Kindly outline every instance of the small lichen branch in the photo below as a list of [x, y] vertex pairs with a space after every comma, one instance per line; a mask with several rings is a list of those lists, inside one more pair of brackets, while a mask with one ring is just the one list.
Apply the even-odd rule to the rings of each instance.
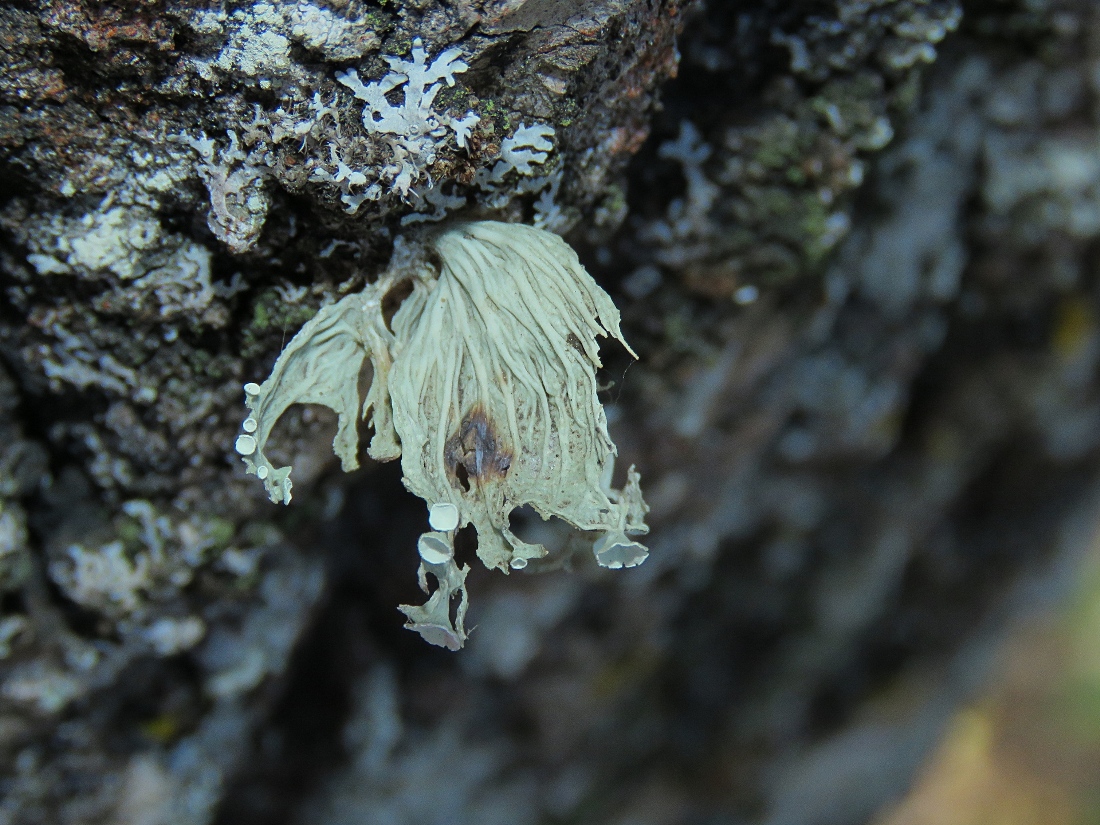
[[[336, 74], [336, 80], [351, 90], [356, 99], [365, 103], [362, 115], [363, 126], [368, 133], [379, 135], [387, 140], [392, 152], [392, 163], [383, 170], [384, 177], [392, 182], [392, 188], [407, 197], [411, 187], [434, 161], [441, 141], [451, 132], [459, 148], [465, 148], [471, 130], [480, 119], [471, 111], [461, 118], [454, 118], [433, 110], [433, 103], [443, 84], [455, 86], [455, 74], [465, 72], [469, 67], [460, 59], [461, 51], [456, 48], [445, 50], [429, 63], [421, 39], [413, 40], [412, 60], [404, 60], [398, 57], [386, 57], [391, 71], [380, 80], [365, 85], [354, 68]], [[398, 89], [404, 98], [400, 105], [392, 105], [387, 96]]]
[[[466, 573], [454, 560], [454, 531], [472, 523], [478, 534], [478, 556], [487, 567], [509, 572], [547, 554], [545, 546], [523, 542], [509, 528], [509, 514], [528, 504], [546, 520], [555, 515], [581, 530], [598, 534], [593, 547], [598, 564], [614, 569], [639, 565], [649, 552], [631, 537], [648, 532], [638, 473], [631, 466], [623, 490], [610, 489], [616, 453], [597, 394], [598, 337], [614, 337], [634, 356], [621, 334], [617, 308], [581, 265], [574, 251], [555, 234], [524, 225], [489, 221], [456, 225], [416, 243], [398, 243], [387, 271], [365, 290], [322, 309], [287, 345], [264, 384], [244, 386], [249, 414], [235, 445], [250, 472], [263, 480], [272, 502], [290, 503], [290, 467], [274, 468], [263, 452], [275, 422], [292, 403], [318, 403], [332, 408], [339, 418], [334, 448], [346, 471], [358, 467], [358, 418], [369, 420], [375, 430], [367, 453], [380, 462], [401, 456], [405, 487], [428, 502], [431, 531], [420, 537], [420, 584], [427, 594], [429, 572], [438, 585], [424, 606], [401, 606], [410, 626], [431, 643], [458, 650], [465, 640]], [[413, 287], [387, 327], [382, 312], [383, 299], [401, 282]], [[369, 392], [360, 406], [359, 374], [368, 357], [374, 372]], [[453, 615], [451, 601], [461, 596]]]

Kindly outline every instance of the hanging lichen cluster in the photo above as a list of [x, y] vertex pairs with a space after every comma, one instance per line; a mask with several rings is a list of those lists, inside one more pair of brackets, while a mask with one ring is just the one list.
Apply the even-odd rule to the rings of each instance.
[[[586, 272], [571, 248], [554, 234], [522, 225], [488, 221], [451, 226], [422, 244], [398, 244], [387, 272], [364, 290], [323, 309], [286, 346], [265, 383], [245, 385], [249, 415], [235, 444], [250, 471], [263, 481], [273, 502], [291, 501], [290, 467], [275, 468], [264, 455], [264, 446], [278, 418], [293, 403], [317, 403], [333, 408], [339, 419], [334, 448], [346, 471], [358, 467], [358, 419], [369, 419], [375, 431], [367, 452], [379, 462], [401, 457], [405, 486], [427, 502], [432, 529], [419, 538], [421, 587], [428, 593], [427, 572], [439, 583], [424, 606], [402, 606], [411, 627], [431, 642], [457, 650], [466, 638], [463, 622], [467, 601], [464, 581], [469, 568], [454, 561], [454, 531], [472, 523], [478, 534], [478, 555], [487, 567], [509, 571], [548, 554], [545, 546], [523, 542], [508, 528], [511, 511], [529, 504], [544, 520], [556, 515], [580, 530], [596, 533], [593, 549], [598, 563], [609, 568], [633, 567], [646, 559], [647, 549], [629, 536], [647, 533], [638, 473], [631, 467], [622, 491], [609, 487], [616, 453], [597, 394], [595, 370], [601, 365], [596, 338], [610, 335], [625, 346], [615, 305]], [[413, 287], [387, 327], [382, 302], [397, 285], [407, 282]], [[374, 373], [366, 400], [360, 403], [359, 375], [367, 357]], [[440, 266], [429, 263], [428, 248], [435, 251]], [[462, 596], [452, 615], [452, 596]]]

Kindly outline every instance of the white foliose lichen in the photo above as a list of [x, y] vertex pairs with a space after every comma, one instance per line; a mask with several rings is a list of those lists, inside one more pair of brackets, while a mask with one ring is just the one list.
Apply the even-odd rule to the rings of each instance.
[[55, 214], [25, 221], [18, 233], [18, 239], [30, 249], [27, 261], [41, 277], [71, 276], [109, 286], [112, 290], [111, 302], [137, 311], [152, 304], [160, 318], [167, 320], [183, 314], [200, 315], [216, 297], [211, 282], [211, 254], [206, 248], [180, 235], [166, 232], [154, 212], [142, 206], [104, 206], [73, 219]]
[[234, 252], [243, 252], [252, 247], [260, 236], [270, 205], [264, 185], [268, 164], [264, 145], [248, 152], [243, 148], [235, 131], [229, 130], [227, 134], [228, 145], [219, 151], [215, 141], [202, 133], [198, 139], [187, 135], [181, 136], [181, 140], [191, 146], [199, 156], [195, 170], [207, 188], [210, 198], [210, 209], [207, 220], [210, 230]]
[[534, 176], [537, 170], [535, 164], [543, 166], [553, 148], [554, 129], [547, 124], [537, 124], [530, 126], [522, 123], [514, 133], [502, 141], [500, 158], [494, 165], [492, 170], [480, 170], [476, 179], [479, 185], [485, 188], [502, 183], [509, 172], [515, 172], [522, 176]]
[[251, 78], [265, 89], [294, 73], [292, 47], [295, 43], [320, 53], [326, 60], [341, 61], [357, 59], [376, 48], [380, 41], [367, 18], [341, 15], [328, 8], [300, 0], [274, 0], [253, 3], [231, 11], [210, 11], [196, 16], [190, 26], [198, 33], [207, 37], [220, 34], [225, 38], [222, 47], [211, 59], [193, 59], [194, 69], [208, 81], [220, 75]]
[[[290, 502], [290, 467], [275, 468], [263, 453], [275, 422], [292, 403], [323, 403], [339, 415], [334, 447], [346, 471], [358, 466], [357, 419], [370, 419], [375, 431], [367, 453], [377, 461], [401, 457], [405, 485], [429, 504], [432, 530], [419, 538], [420, 582], [428, 593], [427, 573], [437, 580], [437, 588], [424, 606], [402, 606], [411, 626], [431, 642], [456, 650], [465, 640], [466, 572], [453, 558], [454, 531], [472, 523], [478, 534], [478, 555], [488, 568], [521, 569], [548, 552], [542, 545], [523, 542], [508, 528], [511, 511], [528, 504], [545, 519], [555, 516], [594, 536], [593, 552], [599, 564], [613, 569], [641, 564], [649, 551], [631, 537], [648, 531], [638, 473], [631, 466], [623, 490], [610, 489], [616, 451], [597, 394], [595, 370], [601, 365], [596, 339], [610, 335], [624, 345], [616, 307], [582, 267], [572, 249], [554, 234], [523, 225], [487, 221], [453, 226], [432, 237], [428, 245], [442, 263], [437, 268], [428, 263], [426, 246], [399, 245], [387, 273], [366, 289], [321, 310], [286, 347], [265, 384], [244, 387], [250, 413], [235, 444], [249, 471], [263, 480], [272, 502]], [[382, 301], [401, 282], [411, 282], [412, 290], [393, 317], [391, 333], [382, 315]], [[374, 376], [366, 399], [360, 404], [359, 373], [369, 357]], [[461, 596], [452, 614], [453, 596]]]
[[[567, 222], [555, 201], [562, 177], [560, 168], [547, 173], [545, 167], [553, 149], [554, 128], [545, 124], [526, 125], [521, 123], [514, 133], [503, 140], [498, 158], [491, 168], [479, 168], [472, 185], [481, 191], [480, 202], [487, 208], [503, 210], [516, 195], [541, 194], [534, 206], [535, 213], [534, 224], [537, 228], [558, 232], [567, 228]], [[417, 211], [403, 217], [402, 225], [443, 220], [449, 212], [466, 206], [467, 198], [460, 188], [447, 181], [428, 181], [410, 191], [410, 202]], [[444, 191], [447, 186], [452, 187], [450, 192]]]
[[75, 216], [59, 213], [37, 214], [10, 221], [14, 209], [0, 215], [0, 222], [27, 251], [25, 277], [37, 280], [36, 287], [62, 294], [75, 282], [80, 282], [86, 301], [67, 301], [41, 314], [38, 326], [45, 338], [23, 349], [27, 356], [38, 360], [51, 387], [59, 392], [66, 384], [81, 389], [93, 386], [144, 405], [157, 399], [156, 388], [143, 381], [139, 371], [119, 361], [117, 346], [81, 325], [77, 310], [91, 307], [98, 313], [137, 316], [167, 322], [219, 326], [226, 321], [211, 275], [212, 253], [203, 245], [166, 229], [154, 210], [146, 206], [113, 204], [108, 200], [95, 209]]
[[[461, 58], [460, 49], [450, 48], [440, 53], [430, 63], [419, 37], [414, 41], [410, 60], [393, 57], [386, 58], [391, 71], [378, 81], [365, 85], [354, 68], [336, 74], [337, 80], [352, 91], [356, 99], [365, 103], [362, 115], [363, 126], [369, 134], [376, 135], [389, 147], [390, 158], [382, 170], [382, 180], [405, 196], [435, 160], [440, 144], [451, 134], [459, 148], [465, 148], [471, 130], [480, 118], [471, 111], [459, 119], [433, 110], [434, 100], [445, 82], [449, 87], [455, 84], [455, 74], [465, 72], [469, 67]], [[396, 90], [402, 95], [402, 103], [394, 105], [386, 97]]]
[[655, 261], [670, 267], [682, 267], [711, 253], [713, 242], [710, 213], [720, 193], [719, 187], [708, 178], [703, 167], [713, 152], [713, 147], [705, 143], [697, 128], [689, 121], [685, 120], [680, 123], [680, 131], [676, 140], [663, 143], [658, 150], [660, 157], [677, 162], [681, 165], [686, 186], [685, 196], [671, 200], [665, 217], [654, 220], [641, 227], [640, 238], [653, 245]]
[[124, 533], [126, 538], [107, 541], [88, 540], [55, 550], [47, 569], [51, 579], [67, 598], [111, 622], [116, 637], [129, 644], [165, 657], [194, 647], [205, 635], [206, 625], [201, 617], [185, 614], [186, 606], [180, 602], [180, 592], [215, 555], [215, 551], [227, 538], [228, 523], [196, 516], [181, 519], [174, 513], [158, 511], [150, 501], [138, 499], [124, 502], [115, 525], [115, 534]]
[[140, 554], [130, 559], [122, 542], [114, 541], [95, 549], [88, 549], [80, 545], [71, 545], [67, 550], [68, 562], [56, 561], [50, 565], [51, 577], [71, 599], [82, 606], [129, 613], [137, 609], [140, 602], [140, 591], [152, 584], [149, 577], [150, 561], [148, 554]]
[[[500, 154], [467, 185], [432, 178], [429, 170], [444, 152], [469, 148], [470, 135], [481, 119], [473, 110], [460, 116], [436, 109], [438, 93], [469, 68], [457, 47], [446, 48], [431, 59], [418, 37], [407, 58], [386, 56], [390, 71], [377, 80], [363, 80], [355, 68], [336, 72], [335, 79], [363, 104], [359, 124], [349, 124], [343, 115], [345, 93], [325, 94], [315, 89], [303, 99], [283, 77], [281, 105], [269, 112], [256, 105], [252, 122], [226, 131], [226, 141], [209, 139], [205, 134], [182, 134], [176, 137], [199, 156], [193, 167], [209, 190], [211, 205], [208, 223], [214, 234], [235, 252], [245, 251], [257, 241], [270, 206], [265, 184], [275, 166], [276, 147], [285, 141], [296, 144], [311, 183], [334, 188], [349, 215], [357, 213], [363, 204], [394, 193], [416, 210], [402, 218], [402, 225], [439, 220], [467, 204], [470, 193], [478, 192], [481, 206], [502, 210], [516, 195], [541, 195], [536, 206], [536, 226], [560, 232], [570, 224], [554, 202], [562, 170], [548, 168], [556, 134], [550, 124], [523, 123], [501, 141]], [[307, 3], [261, 4], [203, 24], [203, 31], [226, 30], [229, 39], [219, 56], [204, 64], [204, 72], [236, 70], [250, 76], [276, 77], [290, 68], [290, 41], [322, 50], [355, 41], [356, 24]], [[261, 28], [271, 42], [255, 37]]]

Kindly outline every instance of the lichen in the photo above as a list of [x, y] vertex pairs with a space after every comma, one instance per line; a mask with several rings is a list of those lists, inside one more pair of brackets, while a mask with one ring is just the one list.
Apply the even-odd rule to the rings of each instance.
[[270, 87], [274, 80], [292, 75], [294, 67], [291, 51], [293, 42], [318, 52], [328, 60], [339, 61], [357, 59], [377, 47], [379, 40], [372, 28], [374, 22], [367, 16], [345, 16], [303, 0], [290, 3], [271, 3], [259, 2], [231, 13], [210, 11], [196, 17], [190, 27], [201, 35], [223, 34], [225, 43], [214, 58], [193, 60], [193, 65], [202, 78], [212, 79], [217, 75], [240, 75], [256, 79], [261, 87]]
[[105, 206], [70, 219], [57, 214], [40, 215], [22, 222], [16, 236], [30, 251], [26, 258], [41, 280], [68, 276], [108, 287], [111, 293], [99, 302], [121, 310], [150, 311], [159, 319], [168, 320], [184, 315], [201, 316], [216, 296], [211, 283], [211, 254], [206, 248], [178, 234], [167, 232], [156, 215], [144, 206]]
[[[421, 178], [426, 167], [433, 163], [440, 143], [450, 132], [459, 148], [465, 148], [471, 130], [480, 118], [471, 111], [459, 119], [433, 110], [433, 103], [444, 83], [453, 87], [456, 74], [467, 71], [468, 65], [460, 59], [461, 51], [455, 47], [441, 52], [429, 64], [421, 41], [418, 37], [413, 43], [411, 61], [389, 56], [386, 60], [392, 70], [376, 83], [364, 84], [355, 69], [337, 73], [337, 80], [365, 104], [362, 114], [363, 127], [368, 133], [381, 136], [390, 149], [391, 160], [382, 170], [383, 179], [403, 195], [407, 195], [411, 186]], [[396, 89], [404, 96], [400, 105], [392, 105], [387, 96]], [[382, 193], [379, 187], [374, 199]]]
[[[263, 453], [275, 423], [291, 403], [318, 403], [332, 408], [339, 416], [334, 448], [346, 471], [358, 467], [358, 418], [369, 419], [375, 431], [367, 452], [378, 461], [401, 457], [405, 486], [430, 504], [434, 531], [420, 537], [420, 583], [427, 593], [429, 572], [439, 585], [424, 607], [403, 607], [411, 626], [433, 643], [456, 649], [465, 640], [466, 570], [453, 560], [453, 532], [472, 523], [478, 534], [478, 555], [486, 566], [507, 572], [548, 554], [543, 545], [524, 542], [509, 529], [509, 514], [528, 504], [545, 519], [555, 516], [597, 536], [592, 550], [599, 565], [612, 568], [632, 567], [644, 561], [648, 551], [629, 536], [647, 532], [638, 475], [632, 466], [622, 491], [610, 489], [616, 451], [596, 391], [597, 337], [612, 336], [625, 346], [615, 306], [581, 266], [575, 253], [556, 235], [530, 227], [489, 221], [452, 226], [428, 242], [442, 263], [438, 271], [428, 263], [424, 246], [400, 244], [386, 273], [366, 289], [320, 311], [287, 346], [264, 385], [245, 385], [249, 414], [235, 445], [250, 472], [262, 480], [273, 503], [291, 500], [291, 467], [274, 467]], [[388, 328], [381, 309], [388, 292], [404, 281], [413, 287]], [[366, 400], [360, 405], [359, 374], [367, 358], [374, 372]], [[460, 594], [459, 609], [452, 619], [450, 601]]]

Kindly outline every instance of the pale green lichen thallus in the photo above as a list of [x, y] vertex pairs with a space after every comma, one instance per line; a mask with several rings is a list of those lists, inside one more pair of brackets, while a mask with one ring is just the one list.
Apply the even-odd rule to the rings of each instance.
[[[649, 551], [632, 537], [648, 532], [638, 473], [631, 466], [623, 490], [609, 487], [616, 453], [597, 394], [598, 337], [612, 336], [633, 354], [620, 334], [618, 309], [581, 265], [574, 251], [556, 235], [524, 225], [487, 221], [451, 226], [421, 243], [397, 244], [390, 266], [374, 284], [319, 311], [286, 346], [265, 383], [245, 385], [249, 415], [235, 444], [249, 471], [263, 481], [272, 501], [288, 503], [291, 497], [290, 467], [275, 468], [264, 455], [265, 444], [278, 418], [293, 403], [315, 403], [331, 407], [339, 416], [334, 448], [346, 471], [358, 467], [358, 419], [368, 419], [375, 430], [367, 453], [380, 462], [401, 457], [405, 486], [428, 503], [431, 530], [419, 540], [421, 587], [428, 593], [428, 572], [439, 584], [424, 606], [401, 606], [410, 626], [430, 642], [457, 650], [465, 641], [466, 572], [453, 558], [454, 531], [472, 523], [478, 534], [477, 556], [491, 569], [520, 569], [548, 552], [542, 545], [523, 542], [509, 528], [509, 513], [528, 504], [545, 519], [555, 515], [578, 529], [596, 534], [593, 549], [598, 564], [610, 568], [635, 567]], [[388, 327], [382, 315], [382, 299], [403, 281], [413, 286]], [[366, 358], [370, 358], [374, 377], [365, 401], [360, 403], [359, 374]], [[461, 597], [452, 612], [451, 597]]]

